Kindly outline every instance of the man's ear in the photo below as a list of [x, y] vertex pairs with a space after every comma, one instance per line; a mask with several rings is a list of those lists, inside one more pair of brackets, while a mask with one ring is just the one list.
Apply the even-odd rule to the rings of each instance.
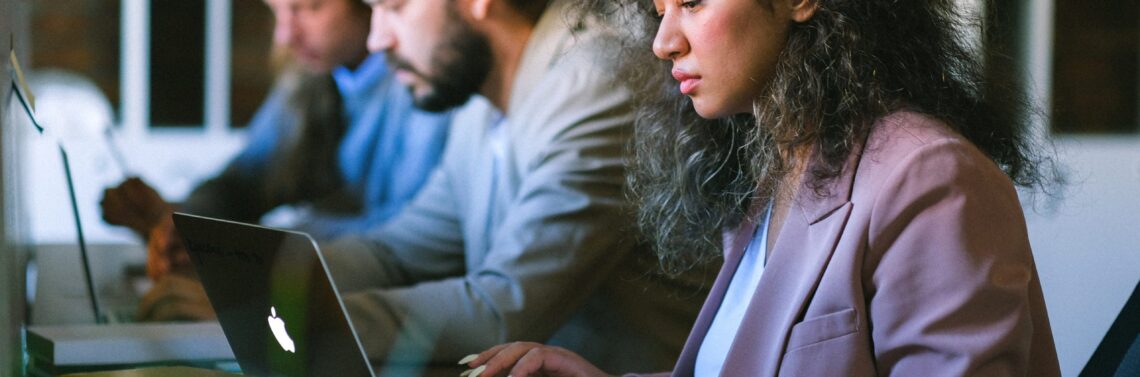
[[792, 0], [791, 9], [792, 20], [795, 22], [800, 23], [806, 22], [812, 18], [819, 5], [817, 0]]
[[482, 20], [486, 18], [489, 11], [490, 7], [494, 0], [470, 0], [470, 8], [471, 16], [476, 20]]

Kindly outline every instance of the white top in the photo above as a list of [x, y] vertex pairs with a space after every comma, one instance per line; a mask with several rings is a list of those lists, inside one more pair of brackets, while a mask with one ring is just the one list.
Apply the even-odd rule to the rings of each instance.
[[694, 376], [700, 377], [709, 376], [720, 376], [725, 359], [739, 329], [743, 318], [765, 268], [768, 231], [767, 231], [772, 211], [772, 207], [770, 202], [762, 221], [758, 223], [753, 237], [746, 249], [728, 287], [720, 306], [698, 351], [695, 363]]

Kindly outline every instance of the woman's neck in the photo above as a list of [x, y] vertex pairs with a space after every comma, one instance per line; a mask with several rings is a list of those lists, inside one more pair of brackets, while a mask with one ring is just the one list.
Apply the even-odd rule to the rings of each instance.
[[767, 225], [768, 238], [766, 247], [770, 255], [779, 237], [779, 233], [797, 196], [803, 185], [803, 180], [807, 173], [810, 154], [809, 149], [801, 147], [789, 153], [790, 157], [785, 160], [788, 167], [787, 173], [781, 178], [773, 193], [772, 201], [774, 202], [770, 219]]

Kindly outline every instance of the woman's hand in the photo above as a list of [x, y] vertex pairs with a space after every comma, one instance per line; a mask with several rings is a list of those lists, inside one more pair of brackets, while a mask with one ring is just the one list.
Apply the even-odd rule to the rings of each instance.
[[514, 342], [493, 347], [476, 355], [470, 355], [459, 362], [475, 369], [466, 372], [461, 376], [468, 377], [509, 376], [515, 377], [538, 376], [569, 377], [593, 377], [610, 376], [576, 354], [563, 348], [543, 345], [538, 343], [526, 342]]

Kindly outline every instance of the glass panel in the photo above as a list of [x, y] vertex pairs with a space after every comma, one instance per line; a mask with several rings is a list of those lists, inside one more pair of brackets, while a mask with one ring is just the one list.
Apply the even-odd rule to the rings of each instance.
[[201, 127], [204, 120], [204, 84], [205, 0], [151, 0], [151, 37], [150, 78], [151, 116], [150, 123], [152, 127]]

